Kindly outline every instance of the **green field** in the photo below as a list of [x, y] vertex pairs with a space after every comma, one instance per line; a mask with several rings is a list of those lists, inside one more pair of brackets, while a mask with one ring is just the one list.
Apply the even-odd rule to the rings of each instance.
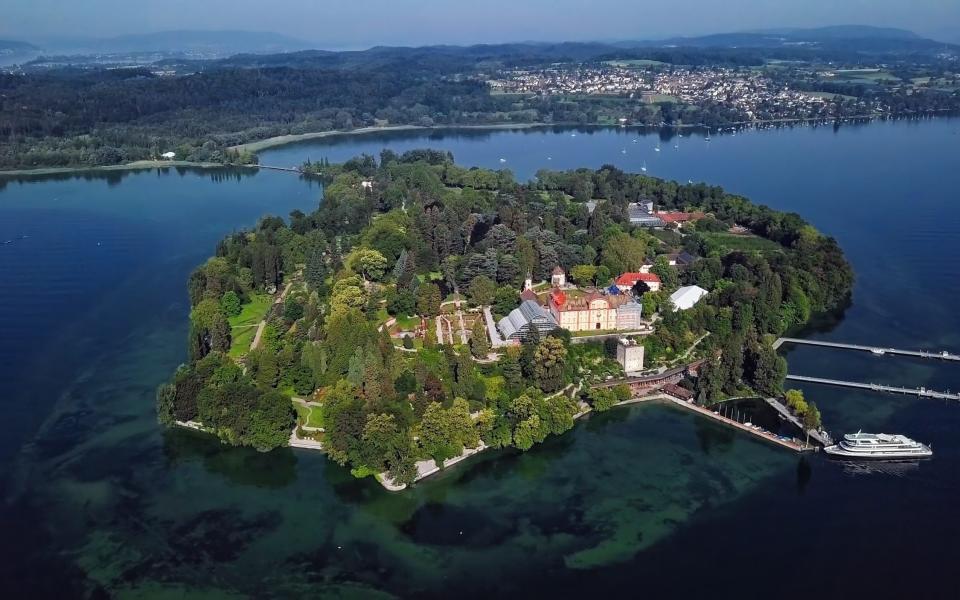
[[626, 59], [624, 60], [616, 60], [606, 61], [605, 64], [617, 67], [633, 68], [649, 66], [658, 66], [668, 64], [663, 62], [649, 59]]
[[899, 81], [901, 80], [889, 72], [878, 69], [844, 69], [833, 71], [836, 80], [847, 81], [853, 83], [875, 84], [887, 81]]
[[852, 96], [828, 92], [816, 91], [812, 91], [808, 92], [803, 92], [803, 94], [808, 96], [829, 99], [827, 100], [840, 99], [856, 99], [856, 97]]
[[238, 327], [248, 325], [255, 325], [259, 323], [266, 314], [273, 300], [272, 296], [264, 294], [251, 295], [250, 301], [242, 305], [241, 313], [234, 317], [230, 317], [229, 320], [231, 327]]
[[249, 351], [257, 330], [257, 325], [253, 325], [232, 329], [231, 346], [228, 355], [233, 358], [239, 358], [243, 356]]
[[271, 296], [264, 294], [251, 295], [250, 301], [242, 305], [241, 314], [229, 318], [232, 339], [229, 356], [237, 358], [246, 354], [249, 350], [256, 333], [257, 326], [269, 310], [273, 300]]
[[777, 243], [758, 236], [750, 235], [739, 235], [727, 233], [702, 233], [703, 237], [708, 240], [711, 244], [715, 244], [722, 249], [728, 251], [732, 251], [736, 250], [747, 251], [774, 252], [781, 251], [782, 247]]

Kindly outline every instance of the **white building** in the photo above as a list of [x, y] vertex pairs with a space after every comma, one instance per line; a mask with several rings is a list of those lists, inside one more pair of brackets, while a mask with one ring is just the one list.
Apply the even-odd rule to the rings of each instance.
[[691, 308], [695, 305], [705, 296], [710, 292], [698, 286], [694, 285], [681, 287], [672, 294], [669, 299], [674, 308], [678, 310], [686, 310]]
[[617, 361], [623, 368], [626, 373], [642, 371], [644, 359], [644, 347], [633, 340], [622, 338], [618, 340], [617, 351]]

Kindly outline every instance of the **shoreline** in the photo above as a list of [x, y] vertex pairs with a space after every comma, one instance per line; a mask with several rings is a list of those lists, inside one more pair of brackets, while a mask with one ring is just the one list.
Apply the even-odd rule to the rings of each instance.
[[459, 125], [454, 124], [429, 126], [406, 124], [402, 125], [372, 126], [362, 127], [349, 130], [333, 130], [276, 136], [253, 142], [246, 143], [228, 147], [229, 150], [241, 152], [245, 151], [255, 153], [264, 150], [305, 141], [334, 137], [361, 135], [373, 133], [388, 133], [402, 131], [422, 131], [451, 129], [494, 130], [501, 129], [505, 130], [534, 128], [557, 125], [566, 126], [562, 123], [503, 123], [497, 124]]
[[0, 177], [40, 176], [90, 172], [94, 173], [116, 171], [144, 170], [148, 169], [178, 167], [206, 169], [231, 168], [243, 167], [247, 165], [228, 165], [220, 163], [167, 160], [140, 160], [127, 163], [112, 165], [64, 167], [41, 167], [30, 169], [0, 170]]
[[[652, 125], [634, 124], [623, 126], [616, 125], [584, 124], [568, 122], [534, 123], [509, 123], [466, 125], [448, 124], [428, 126], [416, 125], [369, 126], [348, 130], [334, 130], [277, 136], [254, 142], [228, 147], [229, 150], [246, 151], [253, 153], [307, 141], [333, 137], [360, 136], [373, 133], [387, 133], [409, 131], [474, 130], [522, 130], [551, 127], [558, 127], [570, 129], [639, 129], [652, 131], [659, 130], [716, 129], [719, 135], [724, 129], [747, 128], [753, 126], [799, 123], [836, 122], [886, 120], [926, 116], [933, 117], [950, 116], [951, 108], [919, 113], [854, 115], [835, 119], [809, 118], [790, 118], [735, 122], [715, 127], [710, 127], [700, 124], [685, 123], [669, 125]], [[26, 169], [0, 170], [0, 178], [7, 177], [42, 176], [89, 172], [95, 173], [100, 172], [139, 170], [170, 167], [207, 169], [230, 168], [260, 168], [260, 165], [240, 165], [205, 162], [145, 159], [116, 165], [57, 167], [41, 167]]]

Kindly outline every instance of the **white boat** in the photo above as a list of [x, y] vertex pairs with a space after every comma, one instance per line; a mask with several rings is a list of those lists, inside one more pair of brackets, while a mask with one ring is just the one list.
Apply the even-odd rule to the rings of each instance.
[[507, 162], [505, 158], [501, 158], [500, 157], [499, 162], [503, 163]]
[[642, 173], [647, 171], [647, 167], [645, 161], [644, 162], [641, 168]]
[[825, 447], [824, 451], [832, 456], [861, 459], [894, 459], [930, 457], [933, 453], [930, 447], [898, 434], [875, 434], [859, 432], [853, 434], [846, 434], [843, 439], [837, 444]]

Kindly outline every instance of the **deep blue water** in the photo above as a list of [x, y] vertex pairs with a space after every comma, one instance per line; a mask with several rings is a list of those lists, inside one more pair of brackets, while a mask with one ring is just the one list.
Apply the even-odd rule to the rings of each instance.
[[[933, 444], [935, 459], [864, 473], [814, 455], [804, 460], [666, 407], [640, 406], [596, 416], [529, 453], [493, 453], [395, 496], [368, 480], [358, 481], [319, 455], [286, 449], [264, 454], [224, 447], [193, 432], [162, 432], [153, 417], [153, 390], [185, 356], [186, 278], [225, 232], [253, 224], [260, 215], [315, 207], [321, 190], [292, 174], [267, 172], [239, 177], [189, 171], [15, 181], [0, 189], [0, 244], [0, 296], [0, 465], [3, 497], [0, 581], [10, 597], [67, 597], [101, 591], [122, 595], [324, 597], [381, 591], [400, 596], [575, 595], [843, 596], [956, 598], [960, 592], [950, 570], [960, 556], [953, 543], [960, 530], [954, 511], [960, 492], [960, 405], [805, 385], [831, 431], [894, 430]], [[749, 131], [705, 140], [697, 133], [678, 138], [619, 129], [458, 132], [377, 134], [282, 147], [261, 154], [263, 164], [296, 165], [306, 158], [340, 160], [362, 152], [430, 147], [450, 149], [459, 163], [512, 170], [524, 180], [541, 168], [595, 167], [609, 163], [663, 177], [713, 183], [779, 209], [795, 211], [840, 242], [858, 274], [851, 307], [804, 335], [898, 347], [960, 350], [960, 317], [954, 309], [960, 286], [957, 191], [960, 187], [960, 119]], [[788, 350], [790, 372], [960, 390], [960, 365], [803, 347]]]

